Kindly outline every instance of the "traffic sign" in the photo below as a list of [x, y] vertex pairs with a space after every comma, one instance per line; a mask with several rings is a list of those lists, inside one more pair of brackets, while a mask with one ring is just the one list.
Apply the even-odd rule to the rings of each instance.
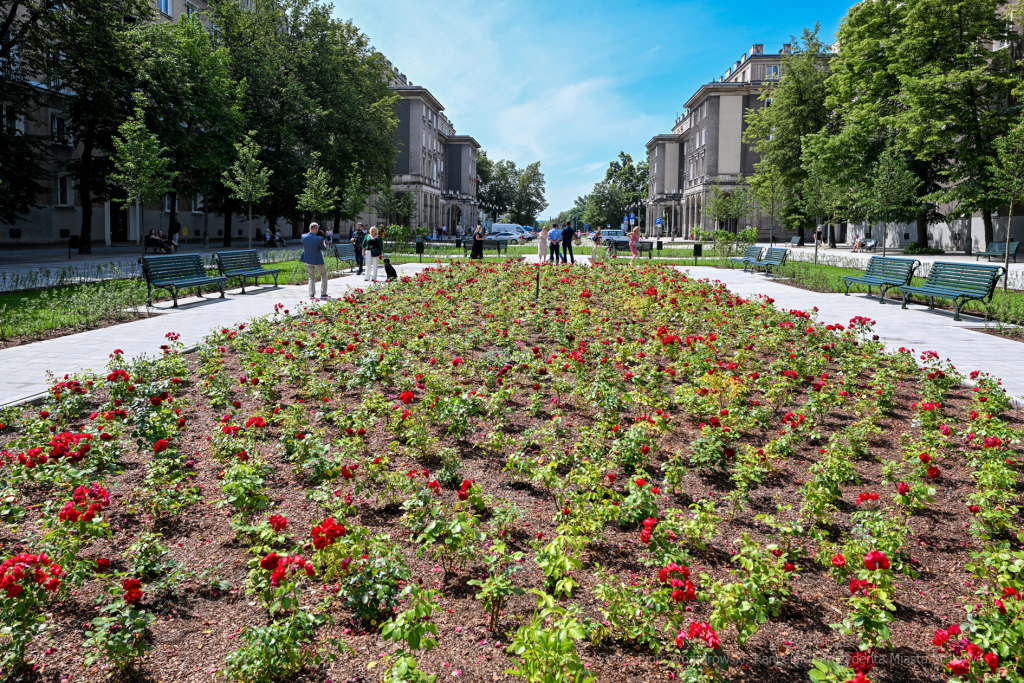
[[656, 218], [655, 220], [655, 224], [656, 226], [660, 226], [662, 223], [662, 219], [660, 218]]
[[631, 221], [635, 219], [635, 214], [631, 212], [629, 217]]

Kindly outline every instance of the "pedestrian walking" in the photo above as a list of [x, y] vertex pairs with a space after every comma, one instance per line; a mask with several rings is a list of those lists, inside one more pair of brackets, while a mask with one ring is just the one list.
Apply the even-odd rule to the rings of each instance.
[[321, 284], [321, 298], [327, 298], [327, 272], [325, 262], [321, 252], [325, 249], [325, 239], [319, 235], [319, 226], [316, 222], [309, 225], [309, 232], [302, 236], [301, 240], [303, 251], [298, 260], [303, 263], [309, 279], [309, 297], [315, 300], [316, 282], [316, 275], [320, 274]]
[[629, 265], [632, 266], [639, 253], [638, 248], [641, 239], [639, 225], [632, 230], [629, 236], [629, 246], [632, 256]]
[[560, 254], [559, 245], [562, 235], [561, 231], [555, 223], [555, 226], [549, 231], [548, 236], [550, 259], [551, 262], [557, 264], [560, 260]]
[[364, 266], [364, 257], [363, 246], [366, 236], [362, 223], [357, 223], [356, 229], [351, 241], [353, 243], [356, 263], [357, 267], [357, 276], [363, 274]]
[[539, 262], [544, 263], [548, 255], [548, 235], [549, 233], [548, 228], [544, 225], [538, 235], [538, 252]]
[[483, 259], [483, 243], [484, 239], [483, 234], [482, 227], [478, 225], [473, 236], [473, 243], [470, 256], [471, 259]]
[[567, 255], [571, 263], [575, 263], [574, 255], [572, 246], [572, 242], [575, 237], [575, 230], [572, 226], [571, 222], [567, 221], [563, 230], [562, 231], [562, 261], [563, 263], [567, 262]]
[[367, 252], [366, 271], [364, 281], [376, 282], [379, 260], [383, 252], [383, 242], [376, 227], [371, 227], [369, 235], [364, 240], [364, 248]]

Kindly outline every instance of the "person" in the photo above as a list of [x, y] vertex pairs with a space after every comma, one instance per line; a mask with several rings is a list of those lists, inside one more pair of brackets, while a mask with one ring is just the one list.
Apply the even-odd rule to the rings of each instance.
[[319, 224], [311, 223], [309, 227], [309, 232], [302, 236], [301, 240], [303, 251], [298, 260], [303, 263], [309, 278], [309, 297], [315, 300], [316, 282], [316, 274], [320, 274], [321, 282], [321, 298], [327, 298], [327, 273], [325, 261], [321, 252], [325, 249], [325, 239], [319, 235]]
[[172, 252], [171, 246], [169, 242], [164, 236], [162, 230], [158, 230], [156, 238], [162, 246], [163, 250], [168, 253]]
[[277, 229], [275, 236], [275, 244], [278, 246], [283, 247], [287, 246], [280, 229]]
[[572, 241], [575, 236], [575, 231], [570, 221], [566, 221], [564, 229], [562, 231], [562, 262], [567, 263], [567, 256], [573, 265], [575, 262], [572, 246]]
[[471, 259], [483, 259], [483, 245], [484, 239], [482, 227], [478, 225], [473, 236], [473, 243], [470, 256]]
[[151, 229], [146, 237], [145, 243], [147, 249], [152, 248], [156, 251], [166, 252], [166, 248], [162, 241], [157, 236], [155, 229]]
[[594, 251], [601, 247], [603, 240], [600, 226], [597, 226], [592, 236], [592, 239], [594, 243]]
[[274, 236], [270, 228], [268, 226], [265, 231], [264, 238], [264, 247], [270, 247], [274, 246]]
[[639, 253], [638, 248], [641, 240], [640, 235], [640, 230], [639, 226], [635, 226], [629, 236], [629, 246], [632, 257], [629, 264], [632, 266]]
[[816, 245], [823, 244], [822, 233], [822, 226], [818, 225], [816, 228], [815, 237]]
[[563, 234], [556, 223], [548, 233], [548, 241], [549, 245], [550, 261], [557, 264], [560, 260], [559, 243]]
[[172, 253], [176, 253], [179, 246], [179, 236], [181, 232], [181, 224], [176, 220], [170, 225], [170, 238], [168, 242], [171, 249]]
[[328, 249], [332, 248], [334, 236], [333, 232], [333, 228], [329, 227], [326, 231], [325, 237], [324, 239], [325, 245]]
[[863, 239], [861, 236], [857, 236], [855, 239], [852, 250], [852, 252], [858, 252], [861, 250], [863, 243]]
[[364, 243], [366, 235], [362, 223], [357, 223], [355, 233], [351, 240], [354, 246], [354, 250], [357, 269], [357, 276], [363, 274], [364, 264], [363, 241]]
[[364, 240], [363, 247], [367, 252], [364, 257], [368, 257], [366, 264], [366, 271], [364, 281], [368, 281], [375, 282], [380, 258], [383, 252], [383, 242], [379, 235], [378, 228], [375, 226], [370, 228], [370, 232]]
[[540, 263], [544, 263], [548, 255], [548, 230], [547, 226], [543, 226], [538, 236], [538, 255]]

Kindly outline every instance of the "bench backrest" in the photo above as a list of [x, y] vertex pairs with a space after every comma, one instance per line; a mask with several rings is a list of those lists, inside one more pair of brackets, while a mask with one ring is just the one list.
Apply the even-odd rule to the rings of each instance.
[[991, 294], [1000, 275], [1001, 267], [996, 265], [969, 263], [935, 262], [932, 266], [925, 285], [953, 289], [986, 296]]
[[915, 269], [916, 260], [884, 257], [872, 257], [869, 261], [865, 276], [872, 277], [900, 284], [906, 284], [910, 279]]
[[507, 247], [508, 241], [506, 240], [502, 240], [485, 239], [483, 242], [483, 248], [498, 248], [499, 246], [503, 248]]
[[756, 246], [749, 246], [745, 249], [742, 259], [751, 259], [755, 260], [759, 259], [763, 248]]
[[786, 259], [789, 250], [782, 248], [769, 248], [763, 260], [783, 263]]
[[[1007, 251], [1007, 246], [1005, 242], [994, 242], [989, 244], [986, 253], [1004, 255]], [[1019, 250], [1019, 243], [1012, 241], [1009, 244], [1009, 252], [1012, 256]]]
[[870, 248], [873, 247], [877, 245], [877, 240], [875, 239], [865, 239], [862, 246]]
[[150, 282], [181, 280], [200, 278], [207, 276], [200, 254], [182, 254], [180, 255], [172, 255], [145, 257], [141, 259], [144, 277]]
[[340, 260], [355, 260], [355, 252], [354, 245], [350, 243], [346, 243], [338, 243], [334, 245], [335, 256]]
[[791, 238], [790, 244], [793, 245], [799, 245], [801, 239], [799, 236], [795, 236]]
[[238, 250], [232, 251], [217, 252], [215, 255], [219, 265], [220, 271], [225, 274], [229, 272], [238, 271], [261, 269], [261, 263], [258, 254], [255, 250]]

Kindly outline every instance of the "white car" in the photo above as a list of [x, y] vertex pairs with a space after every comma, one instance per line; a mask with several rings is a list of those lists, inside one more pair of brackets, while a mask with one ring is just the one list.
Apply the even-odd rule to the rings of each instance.
[[[524, 243], [533, 237], [532, 233], [518, 224], [496, 224], [492, 224], [486, 237], [490, 239], [508, 239], [518, 244]], [[497, 237], [500, 233], [503, 237]]]

